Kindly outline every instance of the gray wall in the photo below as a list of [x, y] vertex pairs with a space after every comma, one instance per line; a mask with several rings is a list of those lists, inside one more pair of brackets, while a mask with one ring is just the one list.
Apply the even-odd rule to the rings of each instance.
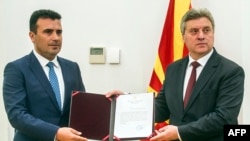
[[[48, 8], [56, 10], [62, 14], [62, 18], [64, 42], [62, 51], [59, 55], [78, 62], [81, 68], [84, 81], [88, 92], [93, 92], [104, 93], [112, 89], [119, 89], [131, 92], [145, 92], [147, 88], [151, 75], [160, 39], [168, 5], [168, 0], [72, 0], [27, 0], [23, 1], [17, 0], [0, 0], [0, 73], [0, 85], [2, 88], [3, 73], [3, 69], [7, 62], [14, 60], [30, 52], [33, 47], [28, 35], [28, 23], [30, 15], [32, 11], [40, 8]], [[227, 57], [242, 65], [246, 73], [245, 96], [241, 114], [239, 118], [242, 124], [250, 124], [250, 110], [247, 109], [250, 105], [246, 103], [249, 98], [249, 81], [250, 63], [247, 59], [250, 51], [249, 46], [250, 42], [248, 37], [250, 20], [249, 12], [250, 1], [246, 0], [192, 0], [192, 7], [207, 7], [213, 14], [216, 22], [215, 45], [216, 49], [222, 54]], [[89, 64], [89, 48], [92, 46], [102, 46], [106, 48], [120, 48], [121, 52], [120, 60], [120, 64], [113, 65], [107, 63], [99, 65]], [[11, 140], [13, 131], [8, 122], [4, 109], [2, 97], [0, 97], [0, 126], [1, 140], [5, 141]], [[1, 94], [3, 89], [0, 89]]]

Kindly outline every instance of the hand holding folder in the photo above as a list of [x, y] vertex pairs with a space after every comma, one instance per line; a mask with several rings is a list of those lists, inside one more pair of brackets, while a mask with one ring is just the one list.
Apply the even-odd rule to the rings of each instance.
[[153, 132], [154, 126], [154, 93], [142, 93], [127, 95], [121, 95], [116, 97], [106, 98], [104, 94], [87, 93], [78, 91], [73, 93], [72, 92], [71, 106], [70, 117], [70, 121], [69, 126], [77, 130], [81, 131], [83, 136], [90, 139], [101, 140], [114, 140], [143, 139], [148, 137]]

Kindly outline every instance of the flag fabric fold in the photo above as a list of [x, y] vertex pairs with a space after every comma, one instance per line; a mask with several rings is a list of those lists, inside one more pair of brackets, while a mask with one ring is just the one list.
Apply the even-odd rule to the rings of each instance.
[[[150, 92], [154, 92], [158, 94], [162, 86], [163, 82], [165, 78], [165, 72], [168, 65], [173, 62], [181, 58], [182, 58], [188, 54], [188, 51], [185, 46], [182, 37], [180, 29], [180, 24], [182, 16], [191, 8], [191, 0], [169, 0], [169, 3], [168, 8], [162, 33], [161, 38], [158, 49], [158, 54], [157, 54], [153, 70], [147, 91]], [[168, 121], [164, 121], [166, 122], [159, 123], [155, 123], [155, 129], [159, 129], [164, 126], [168, 125]], [[166, 74], [167, 75], [172, 75], [170, 74]], [[147, 140], [142, 140], [145, 141], [149, 141]]]
[[182, 37], [180, 30], [180, 25], [181, 19], [185, 12], [190, 8], [191, 8], [191, 0], [169, 0], [169, 4], [167, 13], [165, 21], [163, 28], [161, 39], [159, 44], [158, 53], [156, 57], [155, 63], [152, 74], [148, 89], [149, 92], [153, 92], [158, 93], [160, 90], [164, 80], [166, 76], [165, 77], [165, 72], [168, 65], [176, 60], [181, 58], [187, 55], [189, 53], [188, 52], [183, 42]]

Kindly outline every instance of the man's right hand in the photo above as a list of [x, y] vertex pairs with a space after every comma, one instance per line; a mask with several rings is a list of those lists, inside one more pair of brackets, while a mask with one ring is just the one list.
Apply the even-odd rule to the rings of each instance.
[[63, 128], [59, 128], [56, 135], [56, 140], [59, 141], [87, 141], [87, 138], [82, 137], [81, 135], [82, 133], [74, 129], [66, 127], [61, 127]]

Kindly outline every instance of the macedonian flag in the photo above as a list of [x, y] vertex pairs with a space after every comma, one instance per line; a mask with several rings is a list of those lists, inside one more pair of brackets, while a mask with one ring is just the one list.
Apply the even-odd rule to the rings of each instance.
[[[170, 63], [174, 62], [176, 60], [182, 58], [188, 54], [188, 51], [184, 45], [180, 29], [180, 24], [182, 16], [191, 8], [191, 0], [169, 0], [168, 10], [166, 16], [165, 22], [163, 28], [162, 34], [158, 49], [158, 53], [156, 58], [155, 63], [152, 74], [148, 89], [148, 92], [154, 92], [157, 94], [160, 90], [162, 86], [164, 80], [167, 74], [165, 74], [166, 69]], [[168, 124], [168, 121], [166, 121], [162, 123], [157, 123], [155, 126], [156, 130]]]

